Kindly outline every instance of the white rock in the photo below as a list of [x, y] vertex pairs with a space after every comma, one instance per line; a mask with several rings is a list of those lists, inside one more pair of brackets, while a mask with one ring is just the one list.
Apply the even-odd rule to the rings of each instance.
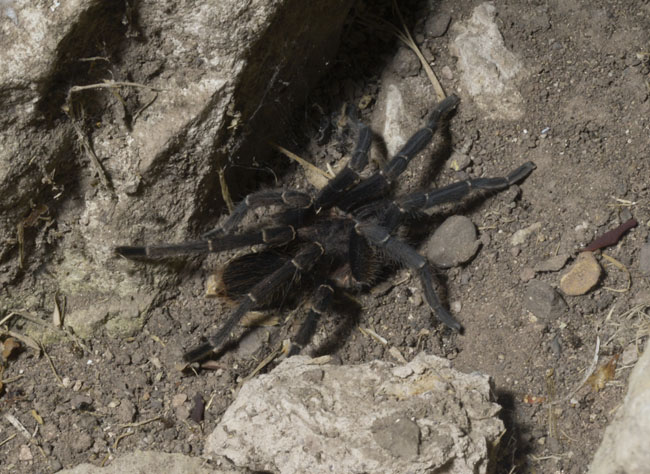
[[495, 21], [496, 6], [486, 2], [475, 8], [471, 18], [467, 21], [454, 24], [451, 31], [454, 38], [449, 50], [458, 57], [458, 66], [462, 71], [461, 80], [468, 93], [474, 98], [477, 104], [491, 117], [514, 120], [523, 116], [523, 99], [516, 87], [514, 81], [523, 68], [519, 59], [506, 48], [501, 34]]
[[628, 390], [623, 405], [619, 409], [614, 419], [606, 430], [600, 447], [596, 453], [590, 467], [589, 474], [645, 474], [649, 472], [650, 460], [650, 451], [647, 444], [650, 439], [650, 350], [646, 349], [630, 375]]
[[488, 449], [497, 441], [504, 428], [501, 420], [497, 417], [500, 407], [491, 401], [489, 376], [479, 374], [463, 374], [452, 369], [448, 360], [421, 353], [403, 369], [395, 372], [395, 364], [377, 361], [355, 366], [313, 365], [308, 357], [300, 356], [287, 359], [269, 374], [261, 376], [245, 384], [215, 430], [207, 440], [205, 454], [216, 454], [232, 460], [237, 467], [283, 473], [380, 472], [399, 472], [420, 473], [436, 471], [444, 466], [445, 472], [462, 473], [486, 473]]

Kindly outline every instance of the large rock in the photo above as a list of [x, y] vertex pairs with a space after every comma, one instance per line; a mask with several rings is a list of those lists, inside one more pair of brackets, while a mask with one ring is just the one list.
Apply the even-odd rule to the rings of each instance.
[[596, 453], [590, 467], [589, 474], [645, 474], [649, 472], [650, 462], [650, 451], [647, 446], [650, 438], [650, 351], [647, 347], [643, 355], [638, 361], [630, 376], [628, 390], [623, 403], [611, 424], [606, 430], [600, 447]]
[[79, 465], [74, 468], [58, 471], [62, 474], [131, 474], [150, 473], [181, 474], [189, 473], [196, 474], [235, 474], [241, 471], [224, 467], [207, 465], [204, 459], [189, 456], [151, 451], [138, 451], [120, 456], [113, 460], [104, 468], [88, 463]]
[[[51, 313], [54, 293], [67, 298], [66, 323], [82, 336], [90, 336], [97, 326], [111, 322], [112, 333], [126, 335], [138, 330], [157, 290], [168, 279], [162, 267], [147, 267], [148, 277], [132, 272], [133, 264], [114, 258], [112, 247], [134, 241], [183, 240], [191, 237], [207, 209], [219, 207], [218, 171], [244, 159], [262, 161], [269, 149], [266, 141], [279, 133], [283, 123], [277, 116], [290, 114], [332, 59], [351, 0], [306, 3], [298, 0], [227, 0], [108, 2], [100, 0], [73, 0], [62, 2], [12, 2], [10, 18], [0, 22], [0, 160], [0, 270], [0, 309], [16, 308]], [[232, 191], [243, 185], [233, 173], [225, 175]], [[105, 81], [129, 82], [128, 86], [107, 89]], [[95, 86], [71, 93], [72, 86]]]
[[523, 116], [523, 99], [516, 86], [516, 81], [521, 79], [523, 68], [521, 61], [505, 45], [496, 20], [496, 8], [493, 3], [485, 2], [476, 7], [470, 19], [452, 24], [451, 33], [454, 37], [449, 50], [458, 57], [458, 66], [462, 73], [461, 79], [465, 89], [481, 109], [493, 118], [517, 119]]
[[401, 366], [379, 361], [356, 366], [342, 366], [323, 364], [304, 356], [289, 358], [271, 372], [246, 383], [206, 443], [205, 453], [226, 457], [239, 466], [254, 470], [287, 473], [375, 472], [444, 473], [485, 473], [489, 471], [490, 455], [505, 427], [498, 417], [500, 406], [492, 402], [489, 377], [478, 373], [464, 374], [453, 370], [447, 360], [422, 353], [409, 363]]

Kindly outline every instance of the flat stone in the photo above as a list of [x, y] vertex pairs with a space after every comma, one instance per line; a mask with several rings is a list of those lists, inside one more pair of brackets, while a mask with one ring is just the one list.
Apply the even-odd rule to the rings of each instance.
[[534, 270], [538, 272], [553, 272], [558, 271], [564, 267], [570, 256], [564, 253], [563, 255], [557, 255], [541, 262], [535, 265]]
[[526, 242], [531, 234], [540, 230], [542, 226], [541, 222], [537, 222], [523, 229], [518, 230], [512, 235], [511, 240], [511, 244], [514, 246], [521, 245]]
[[571, 296], [583, 295], [593, 288], [598, 282], [601, 276], [602, 270], [592, 252], [583, 252], [578, 255], [575, 263], [572, 266], [562, 277], [560, 281], [560, 288], [564, 294]]
[[650, 275], [650, 242], [646, 242], [641, 248], [639, 256], [639, 270], [642, 274], [646, 275]]
[[539, 280], [531, 280], [527, 286], [526, 294], [524, 304], [525, 309], [532, 313], [537, 317], [544, 320], [555, 319], [559, 318], [566, 309], [566, 304], [556, 290], [549, 283]]
[[452, 369], [448, 360], [422, 353], [403, 366], [380, 361], [351, 366], [318, 364], [319, 378], [305, 377], [305, 373], [313, 373], [315, 360], [302, 356], [289, 357], [267, 375], [262, 375], [245, 383], [234, 402], [223, 415], [222, 420], [206, 442], [205, 455], [220, 455], [232, 460], [237, 467], [258, 471], [297, 473], [406, 472], [414, 474], [435, 472], [486, 473], [492, 444], [497, 443], [504, 425], [497, 415], [501, 408], [492, 401], [489, 377], [480, 373], [464, 374]]
[[[216, 468], [207, 464], [204, 458], [152, 451], [135, 451], [112, 460], [108, 466], [102, 468], [88, 463], [79, 465], [74, 468], [58, 471], [62, 474], [130, 474], [149, 473], [182, 474], [186, 473], [205, 474], [230, 474], [242, 472], [228, 467]], [[225, 464], [225, 459], [220, 461]]]
[[480, 246], [480, 242], [477, 238], [476, 228], [470, 219], [464, 216], [452, 216], [444, 221], [442, 225], [438, 227], [426, 244], [425, 249], [425, 254], [429, 261], [440, 267], [447, 268], [459, 265], [468, 261], [475, 255]]

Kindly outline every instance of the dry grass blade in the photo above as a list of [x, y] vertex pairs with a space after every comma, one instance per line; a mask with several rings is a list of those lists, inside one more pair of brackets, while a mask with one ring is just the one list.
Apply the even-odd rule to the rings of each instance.
[[328, 180], [333, 179], [334, 175], [322, 170], [316, 166], [292, 152], [277, 144], [270, 142], [271, 146], [286, 156], [295, 161], [299, 164], [305, 169], [319, 174]]
[[609, 261], [612, 264], [620, 270], [624, 271], [627, 276], [627, 283], [626, 287], [621, 289], [617, 289], [609, 287], [603, 287], [604, 289], [615, 292], [620, 293], [624, 293], [629, 291], [631, 286], [631, 275], [629, 271], [626, 266], [617, 260], [610, 256], [602, 252], [602, 257]]
[[51, 358], [45, 349], [43, 345], [40, 346], [40, 347], [43, 353], [47, 359], [51, 369], [57, 380], [59, 384], [59, 385], [63, 386], [63, 382], [58, 373]]
[[597, 367], [599, 354], [600, 344], [600, 338], [601, 337], [597, 336], [596, 345], [592, 362], [589, 367], [582, 379], [567, 395], [560, 399], [556, 401], [551, 403], [551, 405], [555, 405], [566, 401], [570, 399], [578, 390], [584, 386], [588, 379], [593, 373]]
[[370, 19], [364, 18], [359, 21], [366, 26], [378, 28], [383, 28], [391, 32], [401, 41], [415, 53], [422, 65], [435, 91], [438, 101], [442, 101], [446, 96], [445, 92], [431, 67], [412, 37], [402, 16], [396, 1], [393, 0], [393, 6], [402, 25], [402, 30], [383, 18], [373, 15]]
[[231, 214], [235, 207], [229, 191], [229, 190], [225, 176], [225, 171], [223, 168], [219, 168], [218, 174], [220, 185], [222, 197], [228, 209]]

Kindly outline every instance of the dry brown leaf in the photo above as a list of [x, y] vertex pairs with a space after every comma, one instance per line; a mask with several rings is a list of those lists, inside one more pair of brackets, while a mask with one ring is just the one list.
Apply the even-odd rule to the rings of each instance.
[[607, 382], [614, 379], [615, 375], [615, 371], [618, 359], [620, 356], [620, 354], [616, 354], [606, 363], [600, 366], [587, 380], [587, 382], [595, 392], [597, 392], [605, 387]]
[[2, 356], [4, 360], [8, 360], [12, 355], [15, 355], [16, 351], [20, 348], [20, 344], [17, 340], [12, 337], [10, 337], [5, 340], [3, 345]]

